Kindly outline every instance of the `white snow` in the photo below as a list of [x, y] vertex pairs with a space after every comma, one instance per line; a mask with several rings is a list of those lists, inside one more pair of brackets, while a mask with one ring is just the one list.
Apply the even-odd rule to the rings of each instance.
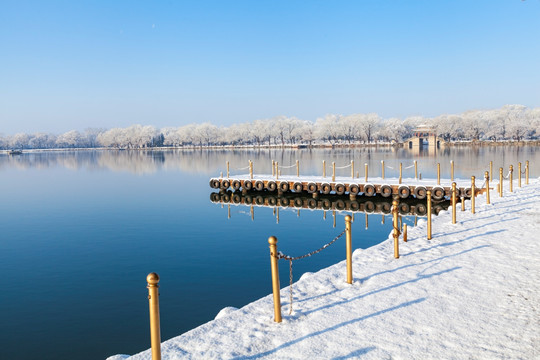
[[[535, 179], [520, 189], [514, 181], [514, 193], [509, 193], [506, 181], [504, 198], [499, 198], [495, 191], [491, 193], [492, 205], [487, 205], [483, 195], [476, 198], [476, 214], [471, 214], [469, 201], [465, 212], [457, 208], [458, 224], [451, 224], [451, 209], [433, 218], [433, 240], [426, 239], [426, 220], [420, 220], [417, 227], [409, 227], [407, 243], [400, 242], [400, 259], [394, 259], [392, 237], [380, 244], [365, 250], [355, 250], [353, 256], [354, 284], [346, 284], [345, 261], [315, 273], [304, 274], [294, 285], [294, 312], [289, 316], [288, 287], [281, 289], [283, 323], [273, 323], [273, 307], [271, 294], [238, 310], [225, 309], [216, 319], [186, 333], [162, 343], [162, 359], [308, 359], [341, 359], [350, 358], [383, 359], [397, 358], [410, 359], [540, 359], [540, 345], [540, 242], [537, 234], [540, 230], [540, 179]], [[152, 359], [148, 350], [128, 358], [131, 360]], [[282, 285], [287, 283], [287, 274], [281, 274]], [[126, 359], [121, 356], [108, 359]]]

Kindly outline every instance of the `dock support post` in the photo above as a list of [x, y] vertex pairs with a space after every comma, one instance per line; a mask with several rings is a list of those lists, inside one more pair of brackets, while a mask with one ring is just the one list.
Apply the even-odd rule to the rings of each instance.
[[452, 195], [451, 199], [452, 205], [452, 224], [456, 224], [456, 214], [457, 196], [457, 190], [456, 186], [457, 186], [455, 182], [453, 182], [452, 185]]
[[402, 164], [400, 161], [399, 168], [399, 179], [398, 183], [401, 184], [402, 182]]
[[281, 310], [280, 293], [279, 269], [278, 264], [277, 238], [271, 235], [268, 240], [269, 245], [270, 249], [271, 273], [272, 279], [273, 299], [274, 305], [274, 321], [278, 323], [282, 322]]
[[415, 179], [418, 180], [418, 169], [417, 162], [415, 159], [414, 163], [415, 175]]
[[394, 256], [396, 259], [399, 258], [399, 235], [398, 214], [398, 202], [397, 200], [393, 200], [392, 204], [393, 224], [393, 228], [394, 250]]
[[529, 183], [529, 162], [527, 159], [526, 164], [525, 172], [526, 180], [526, 185], [530, 184]]
[[407, 224], [403, 224], [403, 241], [406, 242], [407, 242]]
[[490, 204], [490, 188], [489, 181], [490, 179], [488, 170], [487, 172], [486, 170], [484, 174], [486, 186], [486, 203], [489, 204]]
[[522, 177], [522, 166], [521, 162], [518, 162], [518, 174], [519, 172], [518, 181], [518, 185], [521, 189], [522, 185], [521, 179]]
[[272, 160], [272, 177], [276, 176], [275, 175], [275, 162], [276, 161]]
[[335, 162], [332, 162], [332, 181], [335, 182]]
[[432, 239], [432, 226], [431, 215], [432, 211], [431, 200], [431, 192], [429, 189], [426, 193], [427, 197], [427, 239], [430, 240]]
[[323, 161], [323, 178], [327, 177], [326, 176], [326, 163], [324, 159]]
[[346, 253], [347, 275], [347, 282], [348, 284], [352, 284], [353, 280], [352, 267], [352, 240], [351, 221], [352, 219], [350, 215], [346, 215], [345, 218], [346, 241]]
[[385, 167], [384, 160], [381, 160], [381, 167], [382, 179], [385, 179]]
[[465, 211], [465, 198], [463, 195], [461, 198], [461, 211]]
[[296, 160], [296, 169], [297, 177], [299, 177], [299, 160]]
[[471, 213], [474, 214], [475, 214], [475, 199], [476, 195], [475, 180], [475, 176], [472, 176], [471, 179]]
[[152, 360], [161, 360], [161, 348], [160, 325], [159, 302], [159, 275], [156, 273], [150, 273], [147, 277], [148, 298], [149, 302], [150, 325], [151, 341], [151, 346]]
[[365, 213], [365, 229], [368, 229], [369, 220], [368, 215], [368, 213]]
[[250, 179], [252, 180], [253, 178], [253, 163], [250, 159], [249, 162]]
[[351, 177], [354, 181], [354, 160], [351, 160]]
[[440, 185], [440, 163], [437, 163], [437, 185]]
[[503, 169], [501, 166], [499, 169], [499, 175], [500, 179], [499, 184], [499, 196], [502, 197], [503, 197]]
[[231, 177], [230, 176], [230, 172], [229, 169], [230, 169], [229, 165], [229, 161], [227, 161], [226, 164], [227, 174], [227, 178]]
[[365, 181], [367, 184], [368, 180], [368, 165], [369, 164], [365, 163]]
[[513, 192], [513, 165], [510, 165], [509, 170], [509, 188], [510, 192]]
[[490, 179], [493, 179], [493, 161], [490, 161], [489, 166], [489, 175]]
[[276, 161], [275, 165], [276, 169], [275, 173], [276, 179], [277, 181], [279, 178], [279, 165], [277, 161]]
[[451, 180], [453, 183], [454, 179], [454, 161], [452, 160], [450, 161], [451, 169]]

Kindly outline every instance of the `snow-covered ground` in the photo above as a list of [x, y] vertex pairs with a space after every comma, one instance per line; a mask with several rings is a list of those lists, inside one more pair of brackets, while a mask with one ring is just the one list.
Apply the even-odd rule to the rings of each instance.
[[[273, 306], [271, 294], [238, 310], [229, 308], [223, 310], [215, 320], [162, 343], [162, 359], [250, 359], [254, 358], [303, 359], [343, 359], [350, 358], [383, 359], [397, 358], [410, 359], [540, 359], [540, 237], [540, 179], [533, 179], [530, 185], [519, 188], [514, 181], [514, 193], [509, 193], [506, 181], [504, 198], [500, 198], [494, 190], [491, 194], [492, 205], [486, 205], [485, 196], [476, 198], [476, 214], [471, 214], [469, 201], [465, 213], [458, 204], [457, 224], [451, 224], [451, 209], [433, 218], [433, 240], [427, 240], [425, 219], [409, 230], [407, 243], [400, 242], [400, 259], [393, 259], [393, 237], [372, 248], [353, 251], [354, 284], [346, 284], [345, 261], [317, 272], [305, 274], [294, 285], [293, 314], [289, 315], [288, 287], [281, 289], [283, 323], [273, 323]], [[131, 357], [118, 354], [108, 359], [152, 359], [148, 350]], [[281, 284], [286, 284], [287, 274], [281, 274]]]

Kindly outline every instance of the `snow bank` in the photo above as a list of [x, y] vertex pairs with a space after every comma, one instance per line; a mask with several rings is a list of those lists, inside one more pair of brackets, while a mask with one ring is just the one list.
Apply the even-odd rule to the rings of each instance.
[[[354, 284], [345, 283], [345, 262], [340, 263], [312, 274], [305, 274], [294, 286], [294, 311], [289, 317], [288, 288], [282, 289], [283, 323], [273, 323], [273, 303], [270, 295], [237, 310], [227, 309], [214, 320], [162, 344], [162, 359], [225, 359], [234, 358], [251, 359], [260, 358], [299, 359], [314, 358], [331, 359], [360, 358], [370, 359], [393, 358], [451, 359], [540, 358], [540, 293], [537, 288], [540, 283], [540, 244], [537, 233], [540, 229], [540, 178], [502, 198], [492, 192], [492, 205], [486, 205], [484, 195], [477, 198], [476, 214], [471, 214], [468, 201], [466, 213], [457, 208], [458, 224], [451, 224], [451, 210], [433, 219], [433, 240], [426, 240], [426, 221], [420, 221], [417, 227], [409, 228], [408, 243], [400, 243], [401, 258], [394, 260], [392, 238], [367, 250], [356, 250], [353, 255]], [[128, 358], [131, 360], [152, 359], [148, 350]], [[282, 285], [286, 283], [286, 274], [281, 274]]]

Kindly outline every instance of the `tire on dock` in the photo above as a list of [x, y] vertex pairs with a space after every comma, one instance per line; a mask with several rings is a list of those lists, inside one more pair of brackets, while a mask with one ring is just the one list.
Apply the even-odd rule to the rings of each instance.
[[269, 196], [271, 197], [268, 197], [268, 205], [271, 206], [276, 206], [277, 204], [277, 198], [273, 196]]
[[335, 184], [335, 191], [337, 195], [343, 195], [345, 192], [346, 188], [344, 184], [338, 183], [339, 184]]
[[238, 180], [233, 180], [231, 184], [232, 189], [236, 191], [236, 190], [240, 189], [241, 185], [241, 182]]
[[301, 182], [295, 182], [293, 186], [293, 190], [297, 193], [301, 193], [303, 190], [303, 186]]
[[427, 209], [426, 205], [419, 203], [420, 204], [416, 204], [415, 209], [415, 214], [421, 216], [423, 216], [427, 214]]
[[285, 192], [289, 191], [290, 187], [288, 182], [286, 181], [281, 181], [279, 184], [279, 190], [283, 192]]
[[295, 199], [294, 197], [293, 203], [295, 208], [302, 208], [303, 204], [303, 202], [302, 198], [298, 197], [296, 197]]
[[210, 187], [216, 189], [220, 188], [220, 181], [217, 179], [211, 179], [210, 182]]
[[255, 182], [254, 187], [257, 191], [262, 191], [264, 189], [264, 185], [263, 181], [261, 181], [259, 180]]
[[226, 179], [224, 179], [221, 183], [221, 189], [226, 190], [230, 187], [230, 181]]
[[276, 190], [277, 189], [277, 185], [275, 181], [268, 181], [266, 186], [267, 190], [272, 192]]
[[411, 193], [411, 191], [409, 187], [404, 185], [400, 185], [398, 189], [398, 194], [400, 198], [404, 199], [409, 197]]
[[253, 183], [249, 180], [245, 180], [243, 183], [243, 188], [244, 190], [249, 191], [253, 189]]
[[374, 196], [376, 192], [376, 191], [375, 187], [371, 184], [368, 184], [364, 186], [364, 195], [367, 196]]
[[375, 210], [375, 206], [373, 202], [371, 201], [366, 201], [364, 204], [364, 209], [366, 213], [371, 213]]
[[390, 203], [386, 202], [384, 202], [381, 206], [381, 212], [385, 214], [389, 214], [391, 213], [391, 209], [392, 205]]
[[463, 188], [461, 192], [461, 196], [464, 197], [466, 197], [470, 198], [472, 194], [472, 189], [470, 188]]
[[210, 194], [210, 198], [211, 202], [212, 202], [214, 203], [219, 202], [220, 198], [219, 194], [214, 192]]
[[280, 198], [279, 199], [279, 203], [281, 207], [289, 207], [290, 202], [288, 198], [282, 198], [284, 197]]
[[313, 182], [311, 182], [307, 184], [307, 189], [308, 193], [313, 194], [311, 193], [315, 193], [317, 190], [317, 184]]
[[353, 195], [357, 195], [360, 191], [360, 189], [358, 185], [356, 184], [350, 184], [349, 187], [349, 194]]
[[253, 203], [253, 199], [252, 195], [246, 194], [244, 197], [244, 204], [252, 205]]
[[350, 201], [349, 207], [351, 211], [358, 211], [360, 208], [360, 203], [359, 205], [358, 201]]
[[235, 204], [239, 204], [241, 203], [241, 199], [242, 199], [240, 195], [238, 194], [233, 194], [231, 198], [232, 202]]
[[383, 197], [387, 197], [386, 198], [391, 196], [393, 191], [391, 186], [389, 185], [382, 185], [380, 188], [380, 193]]
[[256, 197], [255, 195], [254, 201], [255, 199], [255, 204], [258, 205], [264, 205], [265, 202], [263, 196], [261, 195], [257, 195]]
[[423, 186], [416, 186], [414, 190], [414, 194], [416, 198], [421, 200], [426, 198], [427, 194], [427, 189]]
[[437, 201], [444, 199], [445, 191], [442, 187], [438, 186], [435, 186], [432, 190], [432, 198]]
[[315, 209], [317, 206], [317, 200], [312, 198], [308, 198], [310, 199], [307, 199], [307, 204], [309, 209]]
[[321, 192], [326, 195], [330, 193], [332, 188], [330, 184], [328, 183], [322, 183], [321, 186]]
[[321, 206], [324, 210], [328, 210], [331, 209], [331, 201], [328, 199], [322, 199], [321, 202]]
[[343, 200], [339, 199], [335, 202], [335, 206], [336, 210], [345, 210], [345, 202]]
[[399, 203], [398, 208], [399, 213], [402, 215], [406, 215], [410, 213], [410, 206], [406, 203]]

